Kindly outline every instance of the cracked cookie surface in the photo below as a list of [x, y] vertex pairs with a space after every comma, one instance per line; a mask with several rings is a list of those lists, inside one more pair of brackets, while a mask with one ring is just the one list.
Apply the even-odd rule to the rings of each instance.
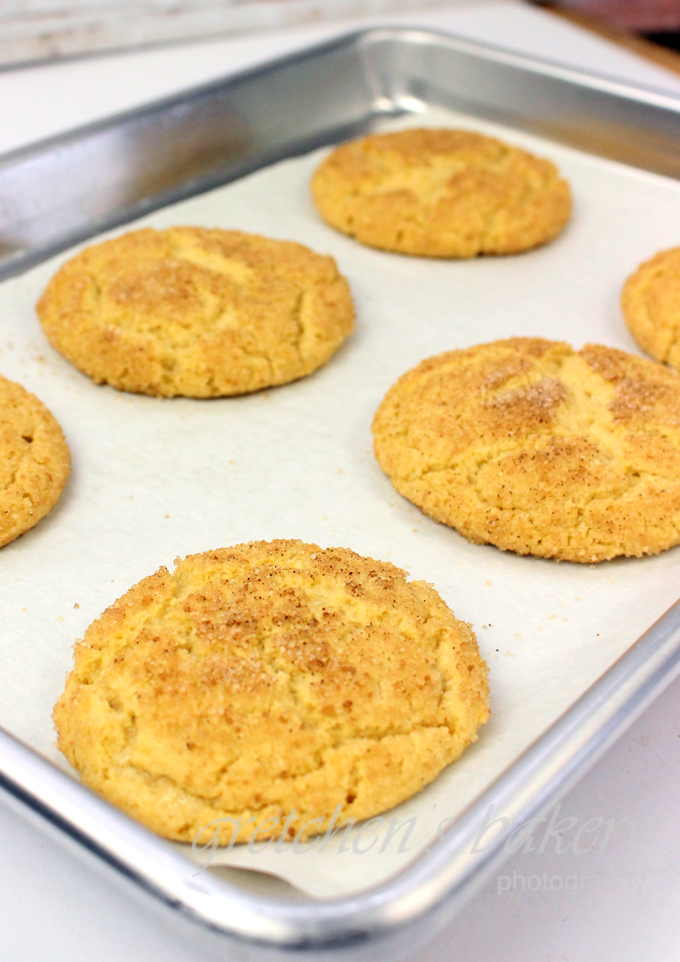
[[213, 397], [242, 394], [302, 378], [326, 363], [353, 329], [354, 312], [350, 289], [331, 257], [317, 254], [302, 245], [235, 231], [177, 226], [163, 231], [141, 229], [87, 248], [63, 265], [49, 283], [36, 309], [51, 345], [92, 380], [126, 391], [165, 396]]
[[659, 253], [644, 263], [627, 279], [622, 292], [622, 309], [628, 328], [640, 347], [659, 361], [665, 362], [680, 371], [680, 246]]
[[367, 818], [400, 802], [427, 784], [471, 743], [488, 715], [487, 670], [471, 628], [457, 619], [430, 585], [407, 579], [402, 569], [348, 551], [283, 540], [250, 543], [187, 557], [170, 573], [164, 567], [132, 588], [93, 623], [75, 649], [75, 667], [54, 712], [59, 748], [92, 788], [159, 833], [183, 842], [199, 837], [205, 845], [216, 828], [222, 845], [230, 840], [233, 825], [216, 819], [244, 819], [238, 840], [322, 833], [339, 805], [339, 820]]
[[49, 410], [32, 394], [16, 383], [0, 377], [0, 548], [12, 541], [35, 525], [52, 510], [59, 498], [70, 474], [70, 453], [60, 426]]
[[433, 518], [456, 529], [473, 543], [486, 543], [522, 554], [580, 562], [596, 562], [620, 556], [652, 555], [680, 543], [680, 375], [662, 365], [605, 346], [587, 345], [577, 353], [566, 344], [535, 338], [515, 338], [442, 354], [424, 361], [399, 379], [388, 392], [375, 415], [373, 426], [375, 455], [397, 490]]
[[571, 195], [569, 186], [552, 163], [490, 137], [463, 130], [439, 129], [415, 129], [396, 133], [369, 136], [339, 146], [321, 164], [312, 178], [312, 193], [317, 208], [327, 224], [369, 246], [412, 255], [447, 258], [468, 258], [483, 254], [514, 254], [545, 243], [562, 231], [571, 213]]

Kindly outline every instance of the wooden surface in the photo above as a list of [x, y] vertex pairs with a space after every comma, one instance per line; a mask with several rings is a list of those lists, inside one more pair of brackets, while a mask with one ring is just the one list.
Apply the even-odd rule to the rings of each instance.
[[[140, 3], [135, 0], [0, 0], [0, 67], [187, 40], [273, 29], [308, 23], [339, 20], [364, 14], [377, 15], [413, 9], [415, 0], [179, 0], [156, 0]], [[465, 0], [420, 0], [419, 8], [454, 7]]]
[[551, 4], [543, 8], [560, 17], [630, 50], [641, 56], [680, 75], [680, 54], [643, 38], [626, 32], [605, 22], [599, 18], [589, 14], [559, 8]]
[[[0, 0], [0, 67], [203, 37], [239, 33], [367, 14], [378, 14], [418, 8], [447, 7], [470, 4], [470, 0], [353, 0], [201, 0], [157, 0], [153, 3], [138, 4], [131, 0]], [[680, 54], [623, 31], [590, 14], [561, 9], [554, 3], [540, 5], [552, 14], [590, 31], [680, 75]]]

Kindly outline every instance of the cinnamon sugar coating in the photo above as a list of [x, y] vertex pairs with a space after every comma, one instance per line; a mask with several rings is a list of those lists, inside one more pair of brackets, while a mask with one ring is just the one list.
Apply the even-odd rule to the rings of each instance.
[[587, 345], [577, 353], [566, 344], [535, 338], [512, 338], [439, 355], [426, 360], [399, 379], [386, 395], [375, 416], [373, 424], [375, 455], [397, 490], [434, 519], [455, 528], [472, 542], [492, 544], [518, 553], [579, 562], [597, 562], [620, 556], [652, 555], [680, 543], [680, 375], [659, 364], [605, 346]]
[[214, 397], [247, 393], [303, 377], [325, 364], [353, 329], [354, 310], [349, 287], [331, 257], [319, 255], [300, 244], [234, 231], [176, 226], [164, 231], [141, 229], [89, 247], [63, 265], [49, 283], [36, 308], [44, 331], [55, 349], [95, 381], [131, 392], [167, 396]]
[[289, 815], [287, 836], [322, 833], [339, 805], [339, 820], [366, 818], [399, 803], [428, 783], [472, 742], [488, 714], [487, 670], [470, 627], [457, 619], [431, 586], [407, 579], [402, 569], [344, 550], [282, 540], [250, 543], [187, 557], [170, 573], [164, 567], [132, 588], [93, 623], [75, 649], [75, 667], [53, 712], [61, 749], [89, 786], [163, 836], [189, 843], [211, 824], [201, 838], [205, 844], [217, 827], [221, 845], [230, 841], [233, 823], [216, 819], [243, 819], [238, 841], [247, 841], [260, 825], [258, 840], [280, 836]]
[[568, 185], [551, 162], [490, 137], [469, 131], [448, 129], [413, 129], [395, 133], [368, 136], [342, 145], [327, 156], [314, 175], [311, 186], [315, 205], [328, 224], [369, 246], [412, 255], [447, 258], [468, 258], [483, 254], [512, 254], [547, 243], [563, 229], [571, 213], [571, 193]]

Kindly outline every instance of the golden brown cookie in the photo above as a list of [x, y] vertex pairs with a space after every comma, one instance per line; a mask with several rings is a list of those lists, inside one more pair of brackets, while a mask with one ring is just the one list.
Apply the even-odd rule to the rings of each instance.
[[569, 187], [552, 163], [495, 139], [469, 131], [445, 129], [413, 129], [397, 133], [369, 136], [340, 146], [323, 161], [312, 179], [312, 191], [316, 207], [329, 225], [369, 246], [407, 254], [446, 258], [468, 258], [483, 254], [509, 254], [524, 251], [549, 241], [561, 231], [571, 215], [571, 196]]
[[239, 841], [321, 833], [339, 805], [339, 823], [352, 816], [361, 819], [390, 808], [422, 788], [471, 743], [488, 715], [487, 670], [470, 627], [457, 620], [435, 591], [423, 582], [409, 582], [401, 569], [339, 548], [325, 550], [296, 540], [249, 543], [187, 557], [170, 573], [164, 567], [132, 588], [93, 623], [75, 650], [75, 667], [53, 712], [61, 749], [90, 787], [160, 834], [179, 841], [209, 843], [216, 828], [222, 845], [230, 841], [234, 820], [242, 819]]
[[622, 308], [628, 328], [639, 345], [658, 360], [666, 362], [676, 369], [680, 369], [680, 247], [661, 252], [640, 266], [626, 281], [622, 294]]
[[588, 345], [576, 353], [568, 344], [534, 338], [514, 338], [447, 353], [426, 360], [398, 380], [381, 403], [373, 423], [375, 454], [397, 490], [431, 517], [453, 527], [474, 543], [487, 543], [522, 554], [582, 562], [657, 553], [680, 542], [680, 375], [661, 365], [605, 346]]
[[51, 413], [35, 396], [16, 383], [0, 377], [0, 547], [10, 542], [34, 526], [55, 506], [70, 474], [70, 454], [61, 428]]
[[349, 286], [330, 257], [320, 255], [299, 244], [229, 230], [177, 227], [162, 231], [145, 228], [87, 248], [63, 265], [49, 284], [36, 308], [49, 342], [74, 365], [94, 380], [126, 391], [167, 396], [212, 397], [247, 393], [303, 377], [325, 364], [353, 329], [354, 312]]

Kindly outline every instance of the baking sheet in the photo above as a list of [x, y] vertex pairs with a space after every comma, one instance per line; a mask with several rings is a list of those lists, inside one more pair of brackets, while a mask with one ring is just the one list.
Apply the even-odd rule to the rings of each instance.
[[[347, 839], [339, 835], [321, 852], [318, 843], [242, 846], [216, 852], [213, 862], [276, 874], [316, 898], [358, 891], [397, 872], [565, 710], [679, 596], [680, 548], [650, 559], [630, 559], [588, 566], [519, 557], [468, 543], [455, 532], [428, 519], [395, 492], [372, 456], [370, 421], [385, 391], [401, 373], [432, 353], [513, 335], [539, 335], [568, 340], [577, 347], [592, 340], [637, 352], [620, 316], [618, 297], [622, 281], [642, 259], [679, 241], [680, 187], [678, 183], [446, 111], [424, 110], [421, 115], [383, 126], [458, 125], [496, 134], [555, 160], [574, 187], [575, 217], [563, 235], [547, 247], [515, 257], [456, 262], [429, 261], [370, 250], [331, 230], [315, 215], [307, 187], [322, 152], [279, 164], [216, 191], [153, 214], [137, 223], [163, 227], [181, 223], [241, 229], [296, 240], [335, 257], [355, 292], [357, 332], [322, 371], [299, 382], [246, 397], [205, 401], [137, 397], [94, 385], [48, 347], [32, 307], [64, 255], [0, 286], [0, 373], [25, 385], [48, 405], [64, 428], [74, 458], [73, 476], [59, 505], [39, 526], [0, 552], [1, 725], [65, 769], [69, 768], [55, 746], [50, 714], [72, 662], [71, 645], [97, 615], [136, 581], [179, 556], [248, 540], [296, 537], [325, 546], [339, 545], [404, 566], [414, 578], [432, 582], [460, 619], [472, 622], [490, 669], [492, 717], [473, 747], [424, 791], [386, 815], [384, 823]], [[388, 841], [392, 818], [405, 827]]]

